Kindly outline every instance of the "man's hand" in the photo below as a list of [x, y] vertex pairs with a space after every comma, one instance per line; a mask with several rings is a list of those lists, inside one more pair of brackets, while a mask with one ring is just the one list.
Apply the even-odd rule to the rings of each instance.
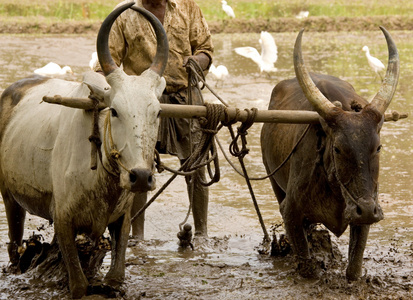
[[206, 70], [209, 66], [210, 62], [210, 58], [205, 54], [204, 53], [200, 53], [200, 54], [193, 56], [188, 56], [184, 57], [183, 62], [183, 66], [186, 67], [188, 62], [189, 58], [191, 58], [198, 62], [198, 63], [202, 69], [202, 70]]

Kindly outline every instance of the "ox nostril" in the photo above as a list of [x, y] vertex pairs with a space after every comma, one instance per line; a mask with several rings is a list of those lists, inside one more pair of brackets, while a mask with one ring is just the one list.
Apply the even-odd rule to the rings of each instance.
[[376, 208], [375, 206], [373, 214], [376, 215], [378, 214], [377, 206]]
[[129, 174], [129, 178], [131, 183], [135, 183], [137, 179], [137, 176], [133, 173], [132, 172]]
[[362, 210], [358, 205], [357, 207], [356, 212], [360, 217], [362, 214]]
[[141, 192], [153, 190], [155, 186], [155, 178], [152, 174], [150, 170], [144, 169], [132, 169], [130, 173], [129, 174], [129, 179], [130, 183], [131, 191], [134, 192], [140, 191]]

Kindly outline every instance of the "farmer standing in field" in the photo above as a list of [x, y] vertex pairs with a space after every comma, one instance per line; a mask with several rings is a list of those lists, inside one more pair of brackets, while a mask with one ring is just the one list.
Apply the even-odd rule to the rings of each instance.
[[[166, 81], [166, 87], [160, 100], [161, 103], [178, 104], [187, 105], [188, 97], [188, 77], [185, 67], [190, 57], [197, 61], [203, 71], [208, 70], [212, 62], [213, 47], [208, 26], [198, 5], [192, 0], [135, 0], [135, 5], [145, 8], [158, 18], [166, 31], [169, 44], [169, 53], [168, 62], [163, 75]], [[118, 67], [122, 64], [126, 75], [139, 75], [150, 66], [156, 51], [156, 36], [150, 23], [140, 13], [130, 9], [122, 13], [116, 20], [112, 27], [109, 40], [109, 45], [111, 54]], [[196, 129], [200, 127], [197, 120], [190, 121], [185, 119], [161, 118], [156, 149], [161, 153], [174, 155], [178, 157], [182, 165], [189, 156], [193, 148], [199, 141], [201, 133]], [[192, 210], [196, 235], [207, 236], [208, 188], [200, 183], [205, 180], [205, 167], [198, 170], [194, 176]], [[132, 234], [135, 238], [144, 239], [144, 213], [132, 223]], [[133, 217], [147, 201], [147, 193], [135, 193], [132, 215]], [[192, 87], [192, 105], [202, 105], [202, 99], [198, 89]], [[188, 195], [191, 195], [189, 182], [187, 183]], [[123, 1], [119, 6], [130, 1]], [[95, 70], [100, 72], [100, 65]]]

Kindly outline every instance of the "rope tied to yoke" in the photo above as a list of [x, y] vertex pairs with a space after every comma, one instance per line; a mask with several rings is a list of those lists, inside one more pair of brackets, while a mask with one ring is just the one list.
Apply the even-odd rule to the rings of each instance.
[[[258, 109], [257, 108], [253, 108], [251, 109], [244, 109], [247, 113], [247, 120], [244, 122], [242, 122], [241, 126], [238, 127], [237, 134], [232, 140], [231, 144], [230, 142], [229, 150], [232, 155], [236, 157], [245, 157], [249, 152], [249, 148], [247, 148], [247, 141], [246, 137], [248, 133], [248, 129], [253, 125], [257, 114]], [[239, 137], [241, 139], [241, 143], [242, 147], [240, 150], [238, 146], [238, 141]], [[231, 128], [232, 131], [232, 127], [227, 127]]]
[[[110, 109], [109, 109], [105, 118], [104, 125], [104, 134], [103, 136], [104, 142], [103, 142], [105, 154], [107, 158], [110, 165], [114, 171], [115, 172], [110, 172], [109, 170], [105, 170], [114, 175], [119, 175], [118, 165], [120, 166], [129, 173], [131, 173], [131, 170], [130, 170], [122, 163], [120, 159], [121, 155], [120, 151], [117, 149], [115, 143], [114, 143], [112, 134], [111, 125], [110, 115], [111, 113]], [[108, 142], [109, 144], [110, 149], [108, 149]]]
[[[211, 181], [207, 182], [200, 181], [205, 187], [219, 181], [220, 177], [219, 166], [219, 162], [217, 152], [217, 148], [214, 141], [214, 137], [218, 132], [217, 127], [219, 124], [221, 117], [225, 109], [222, 105], [205, 103], [206, 111], [206, 117], [200, 118], [199, 122], [201, 127], [200, 130], [202, 133], [199, 143], [189, 158], [183, 169], [185, 171], [190, 171], [195, 170], [204, 166], [207, 166]], [[215, 174], [212, 174], [211, 163], [214, 163]]]

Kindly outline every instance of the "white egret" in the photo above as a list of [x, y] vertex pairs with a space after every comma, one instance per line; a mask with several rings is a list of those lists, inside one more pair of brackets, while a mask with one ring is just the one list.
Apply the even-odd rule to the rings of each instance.
[[296, 16], [297, 19], [301, 19], [306, 18], [309, 16], [309, 11], [300, 11]]
[[381, 80], [383, 80], [383, 78], [380, 72], [385, 69], [385, 65], [377, 58], [370, 55], [369, 48], [366, 46], [365, 45], [362, 49], [366, 54], [366, 58], [367, 56], [368, 63], [374, 72], [380, 76]]
[[223, 65], [218, 65], [216, 68], [214, 64], [211, 64], [210, 68], [209, 69], [209, 73], [214, 77], [216, 81], [215, 86], [217, 86], [219, 82], [222, 86], [223, 84], [223, 83], [226, 78], [229, 74], [228, 69]]
[[90, 62], [89, 60], [89, 65], [91, 69], [91, 70], [95, 70], [94, 69], [98, 61], [97, 52], [93, 52], [91, 58]]
[[269, 73], [277, 71], [277, 68], [274, 67], [274, 63], [277, 61], [278, 56], [277, 47], [273, 38], [271, 34], [265, 31], [261, 31], [259, 42], [261, 46], [261, 54], [259, 54], [258, 50], [253, 47], [248, 46], [246, 47], [239, 47], [234, 49], [236, 53], [245, 57], [249, 58], [255, 62], [259, 66], [261, 74], [263, 72]]
[[65, 66], [62, 68], [57, 64], [53, 62], [48, 63], [48, 64], [41, 68], [34, 70], [34, 73], [39, 74], [37, 75], [47, 76], [64, 75], [68, 73], [74, 74], [73, 73], [72, 69], [68, 66]]
[[227, 15], [232, 18], [235, 18], [235, 14], [231, 6], [229, 6], [225, 0], [223, 0], [221, 1], [222, 5], [222, 8]]

